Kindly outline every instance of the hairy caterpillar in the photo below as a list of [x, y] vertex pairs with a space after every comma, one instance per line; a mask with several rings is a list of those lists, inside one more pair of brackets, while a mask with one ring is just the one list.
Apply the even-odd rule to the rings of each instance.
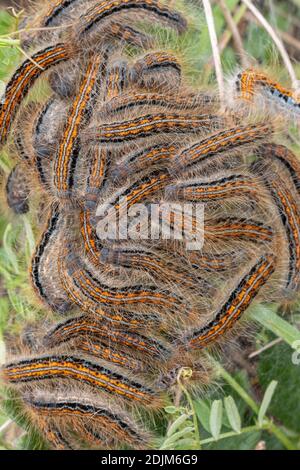
[[6, 194], [7, 202], [8, 206], [17, 214], [26, 214], [29, 210], [28, 198], [30, 193], [30, 189], [28, 183], [24, 174], [24, 168], [21, 164], [17, 164], [12, 170], [9, 175], [7, 181], [5, 191], [6, 189]]
[[6, 87], [5, 93], [0, 105], [0, 144], [3, 146], [6, 142], [8, 134], [14, 118], [17, 112], [21, 102], [37, 79], [47, 70], [52, 67], [70, 59], [73, 53], [70, 48], [64, 44], [55, 44], [57, 45], [47, 47], [33, 55], [32, 60], [26, 60], [15, 73]]
[[257, 125], [249, 126], [245, 126], [234, 128], [221, 132], [209, 137], [187, 149], [183, 150], [175, 159], [175, 167], [177, 172], [180, 168], [185, 171], [202, 162], [206, 163], [210, 158], [218, 156], [221, 153], [238, 148], [243, 145], [253, 143], [265, 138], [272, 133], [272, 128], [267, 124], [263, 123]]
[[253, 69], [248, 69], [238, 74], [236, 81], [236, 88], [242, 99], [251, 102], [255, 99], [258, 94], [273, 102], [282, 109], [299, 114], [300, 108], [300, 102], [295, 93], [276, 82], [271, 79], [265, 74]]
[[251, 268], [249, 272], [242, 278], [225, 303], [214, 315], [214, 318], [207, 324], [201, 328], [194, 331], [183, 339], [188, 345], [187, 347], [195, 348], [197, 349], [206, 346], [223, 334], [237, 321], [253, 299], [258, 293], [260, 289], [267, 281], [274, 271], [274, 265], [275, 259], [272, 255], [262, 256]]
[[[274, 118], [244, 119], [243, 113], [230, 107], [223, 109], [216, 93], [191, 86], [185, 65], [171, 46], [162, 46], [159, 35], [150, 24], [153, 19], [174, 30], [167, 33], [175, 37], [187, 29], [187, 20], [169, 6], [154, 0], [111, 0], [105, 1], [53, 0], [38, 11], [21, 39], [38, 52], [23, 63], [8, 83], [0, 108], [0, 141], [3, 146], [13, 135], [21, 168], [32, 189], [25, 199], [19, 198], [12, 177], [6, 183], [13, 208], [34, 211], [36, 202], [50, 208], [50, 216], [32, 257], [31, 274], [33, 288], [47, 310], [47, 319], [37, 319], [32, 343], [16, 347], [11, 343], [9, 359], [1, 372], [8, 386], [16, 390], [24, 406], [24, 410], [53, 449], [119, 448], [125, 445], [137, 449], [151, 447], [154, 441], [147, 422], [141, 419], [145, 412], [160, 413], [182, 367], [192, 368], [194, 376], [184, 384], [193, 392], [211, 381], [211, 373], [204, 349], [230, 339], [230, 332], [239, 333], [238, 322], [255, 298], [276, 300], [275, 285], [284, 278], [286, 288], [281, 295], [299, 291], [299, 163], [291, 151], [275, 143], [275, 135], [283, 134]], [[98, 228], [108, 214], [122, 226], [124, 207], [134, 212], [141, 206], [146, 210], [136, 223], [137, 233], [143, 236], [143, 224], [152, 219], [152, 207], [160, 211], [153, 230], [145, 237], [120, 239], [103, 235]], [[297, 111], [297, 98], [263, 76], [246, 71], [240, 78], [240, 94], [252, 100], [261, 91], [289, 110]], [[38, 78], [46, 85], [42, 104], [24, 103], [26, 97]], [[178, 218], [185, 205], [195, 211], [202, 203], [204, 207], [204, 219], [202, 225], [190, 211]], [[195, 235], [204, 236], [203, 245], [190, 248], [187, 243]], [[278, 253], [283, 241], [284, 254]], [[187, 222], [192, 230], [186, 234]]]
[[19, 385], [36, 381], [40, 382], [55, 377], [63, 379], [68, 378], [89, 385], [94, 386], [96, 390], [100, 391], [102, 390], [119, 395], [127, 399], [150, 405], [154, 407], [157, 406], [156, 391], [152, 390], [148, 387], [137, 381], [130, 381], [128, 378], [113, 370], [109, 370], [105, 365], [100, 365], [100, 361], [94, 362], [88, 361], [79, 357], [66, 356], [62, 355], [54, 356], [46, 356], [26, 360], [26, 359], [7, 364], [3, 370], [4, 379], [12, 383]]
[[80, 151], [80, 144], [78, 140], [78, 134], [83, 120], [87, 121], [91, 106], [90, 100], [94, 99], [97, 93], [96, 88], [99, 84], [103, 71], [104, 63], [102, 54], [96, 56], [92, 56], [89, 62], [85, 76], [80, 86], [79, 94], [76, 97], [70, 113], [64, 134], [59, 149], [55, 164], [54, 173], [54, 184], [59, 196], [66, 195], [70, 196], [74, 182], [74, 173], [76, 165], [76, 160]]

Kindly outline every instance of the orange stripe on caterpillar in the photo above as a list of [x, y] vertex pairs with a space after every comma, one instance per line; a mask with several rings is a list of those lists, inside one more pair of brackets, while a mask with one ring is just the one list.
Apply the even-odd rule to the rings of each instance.
[[103, 360], [107, 362], [126, 369], [133, 371], [140, 372], [144, 370], [145, 366], [143, 362], [139, 361], [135, 358], [126, 357], [123, 353], [119, 353], [115, 351], [112, 351], [111, 347], [105, 345], [99, 341], [95, 340], [91, 341], [82, 339], [76, 346], [76, 350], [95, 357], [95, 358]]
[[137, 60], [133, 66], [131, 80], [132, 84], [137, 85], [148, 90], [150, 89], [155, 90], [161, 93], [163, 89], [174, 94], [181, 84], [181, 65], [175, 55], [162, 51], [154, 51], [146, 54]]
[[132, 45], [138, 47], [145, 49], [148, 49], [152, 47], [154, 42], [152, 38], [148, 35], [128, 25], [117, 22], [110, 22], [106, 32], [106, 30], [102, 31], [104, 35], [107, 35], [108, 39], [117, 39], [121, 41]]
[[257, 180], [254, 176], [242, 174], [230, 174], [217, 178], [206, 178], [186, 180], [180, 181], [173, 185], [166, 187], [166, 193], [167, 197], [193, 202], [205, 202], [236, 197], [256, 197], [259, 190]]
[[[58, 398], [53, 394], [47, 394], [42, 396], [40, 394], [36, 396], [25, 397], [25, 402], [34, 412], [48, 420], [51, 424], [56, 419], [66, 420], [66, 427], [76, 431], [76, 424], [81, 424], [83, 429], [89, 427], [90, 431], [94, 433], [98, 440], [103, 440], [106, 444], [115, 442], [141, 446], [139, 445], [147, 446], [147, 441], [149, 437], [137, 424], [115, 405], [112, 408], [95, 398], [91, 399], [84, 399], [80, 396], [73, 394], [72, 398]], [[85, 438], [80, 432], [80, 437]]]
[[156, 286], [146, 286], [139, 284], [130, 285], [130, 284], [120, 287], [108, 285], [108, 280], [103, 281], [99, 275], [97, 279], [90, 271], [82, 267], [80, 260], [75, 256], [69, 253], [66, 260], [67, 270], [74, 283], [77, 287], [86, 297], [94, 302], [98, 305], [105, 307], [115, 307], [135, 305], [152, 305], [160, 308], [163, 307], [174, 308], [180, 306], [180, 300], [174, 295], [162, 292]]
[[257, 92], [262, 93], [268, 98], [273, 100], [282, 107], [300, 114], [300, 100], [295, 93], [269, 78], [268, 76], [253, 69], [248, 69], [238, 74], [236, 81], [236, 86], [237, 90], [241, 95], [241, 99], [252, 102]]
[[219, 219], [216, 224], [206, 225], [205, 228], [205, 236], [213, 240], [217, 238], [243, 239], [255, 242], [253, 243], [262, 242], [272, 242], [274, 234], [272, 228], [258, 221], [247, 219], [230, 217], [225, 219]]
[[224, 272], [230, 269], [237, 267], [239, 263], [243, 260], [244, 255], [243, 253], [229, 252], [217, 253], [211, 254], [203, 252], [199, 253], [190, 252], [189, 257], [191, 264], [197, 269], [202, 269], [209, 272]]
[[82, 204], [88, 212], [89, 211], [93, 210], [97, 204], [100, 192], [107, 178], [107, 174], [109, 166], [111, 159], [111, 152], [107, 149], [96, 146], [90, 150], [89, 155], [91, 161], [89, 166], [88, 171]]
[[[79, 271], [77, 278], [80, 274], [81, 266], [77, 259], [72, 259], [72, 270], [70, 274], [68, 264], [61, 258], [67, 256], [63, 253], [58, 261], [59, 274], [61, 282], [71, 302], [75, 303], [83, 311], [92, 317], [96, 317], [120, 327], [124, 327], [130, 329], [138, 329], [146, 325], [161, 323], [157, 315], [143, 312], [133, 312], [122, 310], [113, 310], [114, 305], [108, 307], [107, 309], [105, 303], [100, 303], [93, 298], [88, 291], [89, 285], [82, 282], [82, 286], [75, 277], [72, 271]], [[126, 301], [121, 305], [126, 306]]]
[[60, 355], [51, 355], [29, 359], [25, 359], [7, 364], [3, 369], [3, 376], [9, 383], [20, 385], [38, 381], [58, 379], [71, 379], [90, 386], [94, 387], [97, 392], [106, 391], [114, 395], [146, 405], [157, 406], [159, 399], [156, 391], [136, 380], [131, 382], [127, 377], [96, 362], [89, 361], [79, 357]]
[[207, 288], [208, 284], [204, 278], [205, 277], [199, 277], [196, 272], [192, 272], [190, 264], [186, 264], [185, 268], [180, 262], [175, 263], [175, 258], [173, 263], [165, 261], [159, 254], [145, 248], [139, 249], [135, 247], [129, 248], [119, 247], [121, 248], [110, 249], [104, 248], [101, 253], [101, 259], [103, 262], [112, 264], [118, 266], [122, 266], [126, 268], [145, 271], [161, 282], [168, 284], [177, 285], [179, 289], [181, 287], [190, 288], [194, 290], [201, 285]]
[[128, 63], [124, 60], [118, 60], [109, 66], [107, 72], [106, 76], [105, 91], [105, 102], [106, 102], [116, 97], [125, 89], [126, 89], [129, 83], [129, 72]]
[[271, 96], [279, 101], [286, 106], [290, 107], [299, 113], [300, 107], [300, 101], [292, 91], [276, 82], [266, 75], [253, 69], [247, 69], [237, 75], [236, 83], [237, 91], [241, 93], [242, 98], [246, 100], [251, 101], [256, 92], [258, 87], [262, 87], [260, 91], [267, 93]]
[[90, 34], [97, 24], [119, 13], [134, 11], [145, 13], [150, 13], [160, 20], [167, 22], [167, 24], [179, 30], [180, 32], [186, 29], [186, 22], [182, 16], [178, 13], [170, 10], [156, 0], [105, 0], [98, 3], [89, 9], [86, 13], [81, 16], [79, 21], [78, 40], [80, 41], [88, 34]]
[[[70, 8], [79, 7], [75, 4], [83, 3], [83, 0], [57, 0], [54, 4], [50, 6], [47, 12], [40, 22], [41, 26], [47, 28], [53, 25], [53, 24], [57, 25], [60, 18], [65, 19], [66, 14]], [[85, 0], [85, 3], [90, 3], [89, 1]]]
[[148, 337], [139, 332], [122, 329], [118, 328], [114, 328], [111, 324], [101, 323], [85, 316], [82, 316], [69, 319], [55, 326], [44, 338], [43, 343], [47, 347], [55, 347], [67, 341], [79, 339], [78, 343], [84, 338], [92, 343], [97, 339], [106, 344], [111, 346], [113, 350], [118, 350], [125, 351], [127, 356], [132, 357], [132, 354], [139, 353], [143, 358], [147, 357], [153, 360], [158, 359], [162, 360], [168, 358], [171, 352], [167, 345], [162, 341], [152, 336]]
[[271, 125], [263, 123], [253, 125], [237, 127], [217, 133], [197, 143], [190, 147], [185, 149], [174, 158], [174, 172], [180, 169], [188, 169], [200, 163], [207, 163], [214, 157], [226, 151], [237, 149], [242, 146], [251, 143], [255, 144], [271, 135], [273, 131], [273, 129]]
[[85, 211], [81, 211], [80, 216], [80, 223], [81, 229], [80, 227], [82, 238], [84, 243], [85, 251], [87, 255], [90, 262], [95, 266], [99, 267], [100, 260], [102, 247], [100, 241], [97, 237], [95, 228], [91, 225], [91, 212], [86, 210]]
[[292, 180], [299, 195], [300, 195], [300, 163], [297, 157], [291, 150], [286, 147], [282, 145], [272, 144], [267, 144], [258, 149], [258, 154], [262, 161], [267, 158], [272, 161], [279, 161], [285, 168], [288, 172]]
[[280, 179], [277, 174], [275, 180], [267, 183], [271, 191], [276, 205], [278, 208], [282, 222], [285, 227], [289, 250], [289, 269], [287, 283], [287, 287], [293, 290], [299, 290], [300, 274], [300, 215], [299, 206], [289, 191], [288, 187]]
[[108, 217], [111, 210], [113, 214], [118, 219], [119, 215], [124, 208], [129, 209], [136, 204], [149, 200], [150, 197], [163, 190], [170, 181], [170, 175], [155, 171], [143, 177], [129, 185], [122, 188], [114, 193], [113, 196], [98, 207], [96, 215], [100, 217], [104, 215], [107, 211]]
[[[50, 423], [48, 419], [44, 419], [39, 415], [37, 422], [42, 434], [45, 438], [48, 443], [56, 450], [74, 450], [72, 443], [68, 441], [69, 436], [64, 436], [58, 426], [53, 422]], [[36, 406], [30, 405], [31, 408], [36, 410]], [[27, 405], [29, 404], [27, 401]]]
[[192, 134], [196, 132], [217, 128], [222, 124], [222, 120], [219, 116], [207, 114], [199, 115], [190, 115], [188, 116], [177, 114], [160, 113], [162, 114], [147, 114], [131, 120], [112, 123], [110, 124], [103, 124], [95, 128], [87, 129], [84, 133], [84, 140], [99, 144], [108, 144], [110, 145], [129, 142], [140, 139], [145, 139], [149, 137], [162, 137], [171, 134]]
[[[233, 217], [229, 217], [225, 219], [220, 218], [210, 222], [205, 223], [204, 229], [205, 239], [211, 241], [215, 241], [218, 239], [247, 240], [255, 243], [260, 242], [272, 242], [274, 234], [272, 228], [260, 222], [255, 220]], [[186, 233], [186, 227], [188, 224], [195, 234], [199, 228], [202, 229], [202, 227], [198, 227], [199, 222], [194, 215], [188, 216], [183, 214], [182, 211], [178, 211], [172, 208], [166, 219], [162, 220], [162, 224], [167, 230], [170, 228], [177, 233]]]
[[54, 174], [54, 185], [59, 196], [70, 196], [74, 182], [74, 173], [80, 147], [79, 136], [79, 132], [83, 124], [86, 124], [89, 117], [91, 103], [96, 97], [96, 91], [99, 86], [99, 81], [102, 76], [105, 67], [106, 57], [101, 54], [92, 57], [89, 61], [84, 78], [81, 83], [79, 91], [73, 103], [59, 147], [55, 163]]
[[139, 107], [151, 106], [162, 107], [168, 109], [175, 109], [185, 111], [200, 109], [207, 109], [207, 108], [211, 102], [211, 98], [207, 95], [203, 94], [188, 93], [179, 95], [170, 94], [170, 95], [159, 93], [132, 92], [125, 94], [125, 93], [106, 102], [101, 109], [101, 114], [110, 116], [122, 112], [130, 110], [135, 110]]
[[56, 44], [56, 45], [48, 47], [38, 52], [32, 56], [32, 60], [27, 59], [14, 74], [6, 87], [6, 89], [0, 105], [0, 145], [4, 145], [6, 142], [10, 128], [23, 99], [38, 78], [48, 69], [60, 63], [68, 60], [72, 57], [73, 53], [70, 47], [64, 44]]
[[172, 144], [168, 145], [162, 144], [164, 145], [155, 145], [142, 150], [136, 152], [130, 153], [124, 158], [113, 168], [112, 172], [112, 176], [117, 179], [126, 177], [129, 174], [134, 173], [139, 170], [146, 170], [150, 167], [161, 166], [168, 166], [169, 164], [178, 152], [179, 146]]
[[249, 270], [245, 276], [240, 280], [222, 307], [215, 312], [212, 320], [202, 327], [191, 332], [183, 339], [187, 349], [200, 349], [209, 345], [222, 337], [226, 332], [232, 328], [257, 295], [262, 287], [267, 283], [275, 269], [275, 258], [272, 254], [261, 257]]

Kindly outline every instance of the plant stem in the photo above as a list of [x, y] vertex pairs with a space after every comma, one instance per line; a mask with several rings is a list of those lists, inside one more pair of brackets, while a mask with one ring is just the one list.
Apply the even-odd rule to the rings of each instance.
[[[213, 360], [213, 362], [216, 367], [217, 372], [239, 395], [248, 405], [252, 409], [257, 416], [259, 412], [259, 407], [255, 401], [251, 397], [238, 383], [220, 364]], [[262, 427], [257, 427], [257, 429], [263, 429], [275, 435], [277, 439], [281, 442], [286, 449], [291, 450], [297, 450], [297, 447], [293, 443], [282, 431], [278, 426], [276, 426], [270, 418], [266, 418]]]
[[[242, 434], [254, 432], [258, 432], [263, 428], [259, 428], [258, 426], [249, 426], [241, 429], [240, 433], [233, 431], [221, 434], [218, 439], [218, 441], [221, 440], [232, 437], [234, 437], [238, 436]], [[201, 441], [201, 445], [205, 445], [207, 444], [216, 442], [217, 441], [213, 438], [208, 438]]]
[[255, 401], [238, 383], [220, 364], [215, 361], [214, 362], [214, 363], [217, 369], [217, 373], [229, 384], [248, 405], [256, 415], [259, 411], [259, 407]]
[[192, 412], [194, 428], [195, 428], [196, 440], [199, 449], [201, 449], [201, 443], [199, 425], [197, 416], [193, 401], [185, 386], [184, 385], [181, 380], [183, 374], [183, 370], [181, 370], [178, 375], [177, 381], [178, 381], [179, 386], [186, 397], [189, 404]]
[[215, 25], [214, 18], [211, 6], [210, 0], [203, 0], [203, 5], [205, 13], [210, 39], [212, 49], [215, 68], [216, 75], [219, 89], [220, 101], [222, 106], [224, 106], [225, 99], [225, 95], [224, 78], [223, 73], [220, 53]]
[[[246, 13], [247, 9], [246, 5], [242, 4], [233, 16], [233, 19], [236, 25], [237, 27], [241, 21]], [[220, 42], [220, 51], [223, 52], [225, 48], [226, 48], [232, 37], [232, 31], [228, 29], [224, 34]]]
[[261, 24], [270, 36], [275, 44], [282, 58], [291, 79], [293, 89], [296, 91], [299, 89], [299, 82], [297, 79], [294, 68], [282, 41], [274, 29], [257, 8], [250, 0], [242, 0], [242, 1]]
[[0, 47], [18, 46], [20, 45], [20, 40], [18, 39], [7, 38], [0, 36]]
[[279, 442], [281, 442], [286, 449], [291, 450], [299, 450], [282, 431], [282, 430], [273, 423], [272, 420], [268, 419], [267, 418], [266, 423], [268, 426], [267, 430], [271, 433], [277, 438]]
[[268, 306], [261, 305], [257, 305], [249, 310], [250, 317], [257, 322], [259, 322], [262, 326], [267, 328], [275, 334], [282, 339], [293, 348], [295, 348], [295, 344], [300, 340], [300, 334], [299, 330], [279, 316], [273, 311], [272, 307]]

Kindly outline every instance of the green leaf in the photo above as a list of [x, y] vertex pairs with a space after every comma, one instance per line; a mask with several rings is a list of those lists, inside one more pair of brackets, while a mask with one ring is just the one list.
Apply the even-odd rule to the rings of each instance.
[[281, 343], [266, 351], [261, 354], [258, 367], [258, 375], [259, 383], [264, 391], [272, 380], [278, 381], [277, 389], [269, 408], [269, 413], [282, 423], [285, 427], [298, 433], [300, 432], [300, 402], [299, 398], [300, 382], [300, 365], [293, 361], [293, 353], [288, 345]]
[[174, 406], [168, 406], [164, 408], [165, 412], [169, 414], [174, 414], [178, 413], [178, 408]]
[[256, 305], [255, 308], [250, 309], [250, 318], [260, 323], [264, 327], [270, 330], [277, 336], [281, 338], [288, 344], [292, 347], [294, 347], [295, 343], [300, 340], [300, 331], [282, 318], [277, 315], [271, 307], [267, 307], [263, 305]]
[[193, 439], [180, 439], [176, 444], [176, 450], [197, 450], [198, 448], [197, 442]]
[[227, 416], [230, 424], [232, 428], [235, 432], [240, 433], [241, 431], [241, 418], [236, 404], [232, 396], [229, 396], [224, 399], [224, 403]]
[[215, 440], [219, 440], [218, 439], [220, 435], [222, 426], [223, 410], [223, 404], [221, 400], [215, 400], [212, 404], [210, 415], [210, 429], [211, 433]]
[[257, 444], [261, 438], [261, 432], [253, 432], [248, 434], [238, 434], [234, 437], [223, 439], [205, 446], [204, 449], [207, 450], [254, 450]]
[[194, 427], [193, 426], [189, 426], [177, 432], [165, 440], [161, 448], [161, 450], [173, 448], [181, 438], [192, 438], [193, 436]]
[[173, 435], [189, 418], [189, 415], [185, 414], [182, 415], [176, 419], [176, 420], [170, 427], [167, 433], [167, 437], [169, 437]]
[[260, 426], [262, 426], [264, 421], [265, 416], [269, 407], [276, 389], [278, 384], [278, 382], [273, 380], [268, 386], [261, 404], [258, 416], [258, 422]]
[[201, 399], [198, 399], [198, 400], [194, 402], [194, 407], [197, 417], [199, 420], [204, 429], [208, 432], [210, 432], [210, 408], [205, 400]]

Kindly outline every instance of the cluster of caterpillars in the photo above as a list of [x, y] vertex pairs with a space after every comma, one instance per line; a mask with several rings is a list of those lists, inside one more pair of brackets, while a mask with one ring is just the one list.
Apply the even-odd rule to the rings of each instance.
[[[191, 386], [201, 385], [208, 380], [204, 350], [223, 341], [255, 298], [273, 300], [288, 297], [299, 290], [300, 256], [300, 166], [295, 155], [285, 147], [274, 143], [276, 127], [270, 118], [245, 118], [245, 113], [221, 111], [217, 95], [188, 87], [176, 54], [156, 48], [154, 38], [135, 28], [134, 23], [155, 21], [182, 34], [188, 26], [184, 17], [156, 0], [110, 0], [100, 1], [61, 0], [43, 3], [42, 11], [27, 23], [29, 28], [23, 45], [31, 54], [9, 81], [0, 105], [0, 140], [2, 148], [8, 142], [19, 160], [8, 179], [6, 187], [8, 204], [17, 213], [26, 213], [30, 207], [30, 195], [38, 193], [45, 207], [49, 207], [49, 217], [33, 255], [30, 272], [34, 291], [53, 315], [53, 327], [37, 337], [27, 354], [9, 359], [2, 372], [5, 382], [20, 393], [26, 412], [53, 449], [113, 448], [117, 447], [146, 448], [154, 445], [153, 436], [139, 418], [141, 409], [156, 411], [162, 409], [181, 369], [187, 366], [193, 370]], [[96, 231], [98, 205], [108, 205], [121, 212], [120, 197], [129, 207], [141, 203], [148, 207], [154, 202], [205, 204], [204, 244], [201, 250], [189, 251], [182, 240], [100, 240]], [[299, 104], [290, 92], [252, 70], [238, 75], [235, 90], [240, 99], [239, 107], [247, 107], [257, 90], [297, 111]], [[24, 104], [24, 99], [38, 78], [47, 81], [53, 91], [44, 104]], [[174, 210], [167, 221], [173, 231], [184, 230]], [[55, 324], [58, 313], [63, 317]]]

